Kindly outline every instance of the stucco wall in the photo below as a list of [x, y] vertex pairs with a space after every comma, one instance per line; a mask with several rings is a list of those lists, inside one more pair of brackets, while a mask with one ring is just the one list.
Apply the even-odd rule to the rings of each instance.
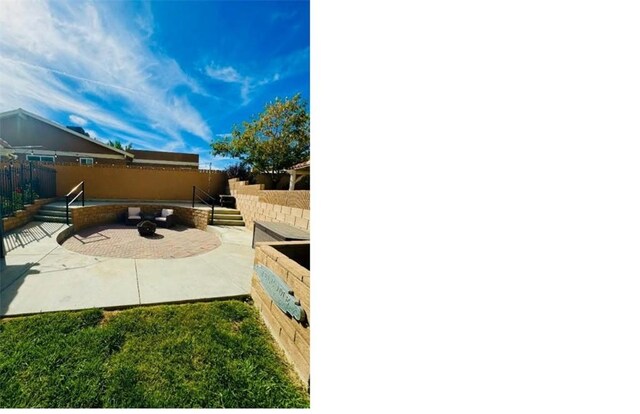
[[192, 187], [195, 185], [212, 195], [223, 194], [227, 183], [227, 176], [222, 172], [215, 172], [169, 168], [147, 168], [116, 166], [106, 166], [54, 165], [57, 172], [57, 196], [62, 197], [81, 181], [85, 182], [85, 198], [100, 199], [164, 200], [192, 200]]

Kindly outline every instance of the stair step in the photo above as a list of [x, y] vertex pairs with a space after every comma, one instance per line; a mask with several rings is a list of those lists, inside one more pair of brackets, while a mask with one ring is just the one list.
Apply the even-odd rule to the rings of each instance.
[[40, 215], [45, 216], [49, 216], [66, 217], [66, 211], [64, 210], [60, 211], [60, 210], [49, 209], [42, 207], [38, 212]]
[[[46, 204], [48, 205], [43, 205], [41, 208], [41, 210], [60, 211], [65, 212], [66, 210], [66, 206], [62, 205], [63, 206], [55, 205], [50, 205]], [[75, 206], [76, 204], [77, 203], [72, 204]]]
[[[36, 221], [47, 222], [49, 222], [66, 223], [66, 217], [51, 216], [36, 215], [32, 218]], [[70, 219], [70, 224], [72, 221], [70, 217]]]
[[244, 218], [240, 215], [224, 215], [214, 214], [213, 219], [215, 220], [219, 219], [220, 220], [231, 220], [238, 221], [236, 220], [242, 221], [243, 219]]
[[214, 220], [212, 225], [219, 225], [238, 226], [245, 226], [245, 225], [244, 221], [234, 220]]
[[238, 210], [228, 210], [218, 209], [214, 209], [214, 215], [219, 215], [217, 214], [224, 215], [241, 215], [241, 212]]

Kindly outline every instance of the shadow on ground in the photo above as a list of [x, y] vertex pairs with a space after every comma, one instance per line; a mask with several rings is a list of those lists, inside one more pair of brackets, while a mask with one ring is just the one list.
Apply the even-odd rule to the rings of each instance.
[[59, 223], [35, 222], [31, 222], [17, 230], [7, 232], [4, 237], [5, 252], [8, 253], [19, 248], [24, 248], [29, 244], [37, 242], [45, 238], [51, 238], [59, 230], [67, 225]]
[[0, 319], [4, 316], [8, 309], [10, 304], [15, 297], [20, 287], [24, 281], [27, 275], [39, 273], [38, 269], [32, 269], [40, 264], [38, 263], [28, 263], [20, 265], [6, 265], [6, 259], [0, 259]]

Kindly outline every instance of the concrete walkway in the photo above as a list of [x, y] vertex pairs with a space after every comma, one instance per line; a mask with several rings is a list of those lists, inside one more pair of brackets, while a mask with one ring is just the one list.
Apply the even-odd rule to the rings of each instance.
[[244, 296], [249, 295], [254, 253], [251, 245], [252, 233], [244, 227], [226, 226], [209, 226], [208, 230], [216, 233], [222, 241], [221, 246], [207, 253], [196, 256], [176, 259], [126, 259], [89, 256], [69, 251], [57, 243], [56, 236], [68, 227], [64, 224], [33, 222], [5, 236], [6, 259], [0, 259], [0, 317], [54, 311], [83, 309], [96, 307], [103, 308], [114, 308], [145, 304], [168, 303]]

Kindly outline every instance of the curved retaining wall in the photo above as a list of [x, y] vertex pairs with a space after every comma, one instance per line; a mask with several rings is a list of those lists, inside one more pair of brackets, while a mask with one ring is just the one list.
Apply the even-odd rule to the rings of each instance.
[[62, 245], [67, 239], [73, 235], [74, 231], [74, 230], [73, 226], [69, 226], [58, 234], [56, 237], [56, 240], [58, 244]]
[[80, 230], [98, 225], [118, 222], [121, 223], [125, 221], [128, 207], [140, 207], [143, 214], [155, 214], [164, 208], [173, 209], [177, 219], [176, 221], [180, 224], [206, 231], [209, 222], [211, 218], [211, 210], [201, 210], [188, 207], [179, 207], [168, 204], [164, 205], [157, 204], [149, 205], [142, 203], [131, 203], [129, 204], [121, 204], [90, 206], [75, 208], [71, 210], [74, 231]]

